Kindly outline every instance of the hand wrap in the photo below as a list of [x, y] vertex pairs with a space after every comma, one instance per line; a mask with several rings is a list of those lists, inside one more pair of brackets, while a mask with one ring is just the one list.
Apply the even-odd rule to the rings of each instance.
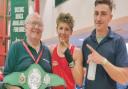
[[69, 63], [69, 67], [72, 67], [70, 68], [74, 67], [75, 63], [74, 62], [71, 54], [69, 49], [67, 48], [64, 53], [65, 56], [68, 63]]

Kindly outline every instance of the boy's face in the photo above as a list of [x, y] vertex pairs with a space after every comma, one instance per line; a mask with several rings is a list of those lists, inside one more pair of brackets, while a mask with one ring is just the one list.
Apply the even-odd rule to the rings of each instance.
[[57, 33], [60, 41], [63, 41], [68, 42], [69, 40], [70, 35], [71, 37], [72, 31], [70, 27], [67, 23], [61, 22], [60, 22], [57, 27]]

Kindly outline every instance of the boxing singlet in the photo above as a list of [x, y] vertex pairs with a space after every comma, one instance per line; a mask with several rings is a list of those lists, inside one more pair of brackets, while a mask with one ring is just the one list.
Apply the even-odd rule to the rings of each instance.
[[[51, 88], [53, 89], [75, 89], [75, 81], [74, 81], [72, 73], [70, 67], [69, 68], [68, 63], [65, 57], [60, 57], [57, 52], [57, 46], [56, 46], [53, 51], [52, 56], [52, 69], [53, 73], [58, 75], [64, 79], [66, 83], [66, 84], [65, 88], [64, 86], [59, 86]], [[72, 45], [70, 49], [70, 52], [72, 56], [75, 46]]]

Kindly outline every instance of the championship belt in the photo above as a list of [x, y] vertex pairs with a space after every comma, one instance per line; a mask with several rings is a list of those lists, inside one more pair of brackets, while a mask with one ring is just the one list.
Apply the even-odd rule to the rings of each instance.
[[45, 72], [43, 68], [41, 68], [39, 64], [31, 64], [31, 65], [26, 71], [22, 72], [14, 72], [6, 76], [5, 77], [3, 81], [5, 83], [12, 85], [20, 86], [25, 89], [45, 89], [46, 87], [55, 86], [65, 85], [65, 81], [61, 78], [58, 76], [54, 74]]

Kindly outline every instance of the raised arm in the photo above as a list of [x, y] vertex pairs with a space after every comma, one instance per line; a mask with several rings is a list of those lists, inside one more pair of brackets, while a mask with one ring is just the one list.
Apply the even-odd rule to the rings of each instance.
[[102, 56], [97, 52], [89, 45], [86, 46], [90, 49], [91, 53], [92, 54], [89, 54], [87, 62], [88, 63], [91, 61], [95, 62], [97, 64], [101, 64], [106, 71], [112, 79], [122, 84], [124, 84], [128, 82], [128, 67], [119, 67], [114, 65], [107, 60], [109, 59], [106, 59], [106, 58]]

